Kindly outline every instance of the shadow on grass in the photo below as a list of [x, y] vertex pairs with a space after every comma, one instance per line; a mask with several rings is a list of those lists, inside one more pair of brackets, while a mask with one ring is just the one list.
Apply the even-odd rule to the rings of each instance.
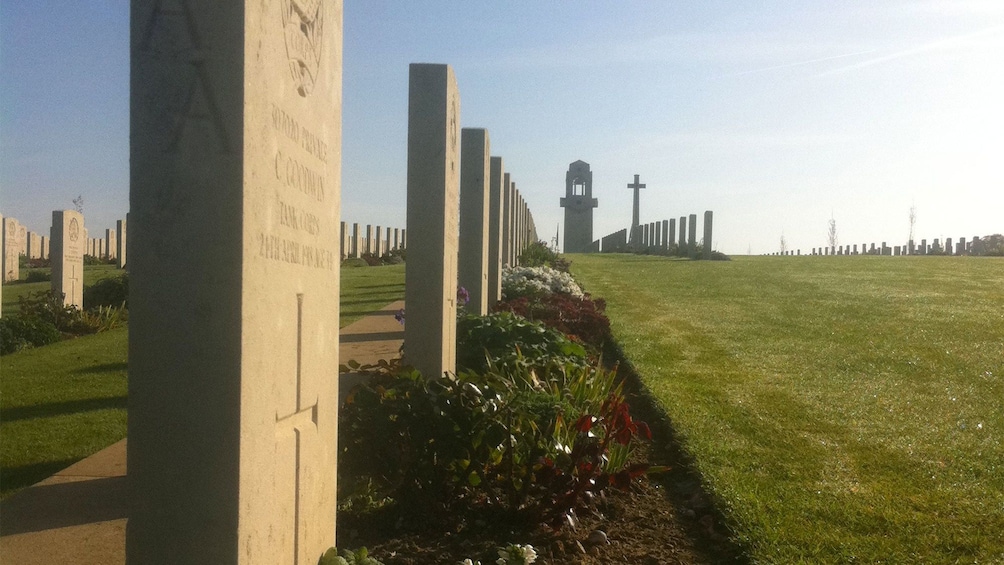
[[118, 363], [109, 363], [85, 367], [74, 371], [76, 374], [98, 374], [108, 372], [127, 371], [127, 362], [120, 362]]
[[104, 409], [127, 409], [127, 396], [118, 397], [94, 398], [7, 408], [3, 409], [3, 420], [7, 422], [64, 415]]
[[609, 341], [604, 349], [603, 361], [611, 367], [615, 364], [619, 365], [618, 374], [625, 382], [624, 388], [633, 416], [648, 424], [655, 440], [651, 444], [651, 464], [669, 466], [669, 471], [651, 479], [665, 485], [664, 492], [679, 520], [694, 541], [696, 549], [711, 563], [729, 563], [748, 565], [750, 561], [743, 549], [733, 541], [734, 537], [722, 513], [715, 505], [716, 501], [704, 487], [702, 479], [692, 458], [682, 444], [673, 426], [672, 421], [663, 408], [643, 384], [640, 377], [618, 343]]

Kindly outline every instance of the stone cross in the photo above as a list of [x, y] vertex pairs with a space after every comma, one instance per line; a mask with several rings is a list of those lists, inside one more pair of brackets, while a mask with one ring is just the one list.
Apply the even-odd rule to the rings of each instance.
[[640, 175], [636, 174], [634, 176], [634, 182], [627, 185], [627, 188], [634, 190], [633, 201], [632, 222], [630, 231], [631, 235], [631, 239], [630, 243], [634, 245], [638, 244], [637, 240], [640, 214], [640, 189], [647, 188], [645, 184], [640, 183]]

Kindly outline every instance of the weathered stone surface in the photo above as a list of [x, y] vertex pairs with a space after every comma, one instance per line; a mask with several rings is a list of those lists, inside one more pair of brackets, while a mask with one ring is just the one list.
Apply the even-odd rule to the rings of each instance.
[[413, 240], [409, 244], [405, 287], [407, 311], [404, 351], [405, 361], [427, 376], [456, 371], [457, 248], [459, 235], [460, 99], [453, 70], [447, 65], [411, 64], [409, 83], [407, 205], [407, 224]]
[[623, 229], [609, 234], [601, 239], [601, 249], [603, 253], [612, 252], [622, 252], [627, 251], [627, 246], [628, 242], [627, 235], [627, 229]]
[[127, 262], [128, 213], [126, 220], [118, 220], [116, 223], [116, 258], [118, 269], [126, 268]]
[[687, 230], [687, 216], [681, 216], [679, 220], [679, 230], [678, 253], [679, 256], [686, 256], [687, 252], [687, 242], [686, 238]]
[[338, 382], [339, 245], [341, 133], [342, 6], [340, 0], [237, 2], [172, 2], [136, 0], [131, 5], [131, 124], [129, 390], [128, 452], [130, 509], [126, 545], [128, 564], [314, 564], [335, 539]]
[[692, 259], [696, 258], [697, 254], [697, 248], [696, 250], [697, 242], [696, 240], [697, 236], [697, 215], [692, 213], [689, 217], [688, 232], [688, 256]]
[[117, 259], [117, 229], [106, 229], [102, 257], [106, 259]]
[[488, 297], [489, 307], [492, 307], [501, 300], [501, 276], [503, 260], [503, 202], [504, 162], [502, 157], [491, 156], [490, 160], [489, 199], [489, 221], [488, 240], [489, 244], [488, 257]]
[[704, 214], [704, 222], [703, 229], [704, 227], [703, 250], [703, 258], [706, 260], [710, 260], [712, 256], [713, 238], [713, 211], [706, 211]]
[[487, 314], [489, 302], [490, 192], [491, 169], [490, 164], [490, 142], [488, 131], [484, 129], [464, 128], [461, 135], [460, 208], [460, 243], [458, 273], [460, 285], [468, 291], [469, 299], [467, 311], [480, 315]]

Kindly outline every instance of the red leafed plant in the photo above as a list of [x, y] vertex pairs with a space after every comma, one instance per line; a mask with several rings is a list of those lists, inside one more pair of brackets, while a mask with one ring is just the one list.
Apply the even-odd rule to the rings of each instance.
[[550, 327], [562, 332], [588, 346], [595, 352], [601, 351], [604, 343], [611, 337], [609, 320], [604, 313], [605, 303], [603, 299], [593, 299], [588, 296], [580, 298], [564, 294], [554, 293], [531, 298], [522, 297], [500, 302], [495, 307], [495, 311], [508, 311], [532, 320], [541, 322]]
[[573, 425], [574, 439], [572, 448], [553, 459], [543, 457], [535, 471], [537, 486], [547, 493], [542, 502], [542, 519], [556, 527], [570, 520], [576, 506], [587, 493], [599, 493], [607, 488], [628, 489], [632, 481], [646, 474], [651, 467], [647, 464], [626, 464], [633, 440], [643, 438], [650, 441], [651, 433], [646, 423], [633, 419], [623, 395], [618, 391], [610, 394], [602, 406], [599, 415], [584, 414]]

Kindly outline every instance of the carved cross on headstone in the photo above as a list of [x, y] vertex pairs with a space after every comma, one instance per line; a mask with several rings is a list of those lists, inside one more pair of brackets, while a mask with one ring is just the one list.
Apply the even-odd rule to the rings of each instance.
[[316, 397], [312, 405], [304, 407], [302, 395], [302, 337], [303, 305], [304, 295], [300, 292], [297, 296], [297, 328], [295, 385], [296, 389], [296, 410], [292, 413], [281, 417], [277, 410], [276, 417], [276, 432], [278, 437], [292, 430], [295, 437], [295, 463], [294, 520], [293, 545], [294, 556], [293, 563], [299, 564], [299, 552], [301, 513], [301, 454], [303, 442], [303, 434], [310, 431], [316, 432], [318, 419], [318, 403]]
[[633, 244], [638, 243], [639, 213], [639, 202], [640, 204], [639, 190], [646, 187], [646, 185], [639, 182], [640, 175], [635, 174], [633, 183], [627, 185], [628, 188], [634, 190], [633, 206], [632, 221], [630, 233], [631, 243]]
[[76, 272], [76, 263], [71, 266], [71, 274], [69, 278], [70, 284], [70, 291], [69, 296], [64, 298], [64, 303], [68, 297], [72, 304], [77, 304], [76, 296], [78, 286], [77, 283], [81, 282], [78, 275]]

